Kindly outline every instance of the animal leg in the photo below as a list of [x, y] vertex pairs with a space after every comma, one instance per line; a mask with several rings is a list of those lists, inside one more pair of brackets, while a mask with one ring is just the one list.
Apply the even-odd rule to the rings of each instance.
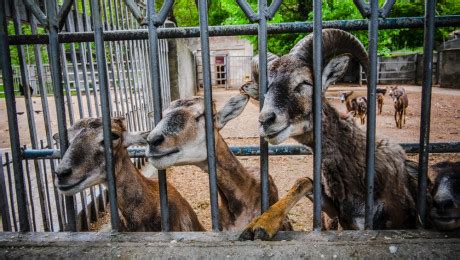
[[397, 111], [395, 111], [394, 117], [397, 129], [398, 128], [399, 128], [397, 116]]
[[402, 129], [403, 119], [403, 112], [402, 110], [399, 114], [399, 128]]
[[404, 113], [403, 117], [404, 121], [404, 124], [406, 124], [406, 109], [405, 107], [403, 111]]
[[239, 240], [253, 240], [255, 239], [268, 240], [273, 238], [283, 225], [289, 211], [301, 198], [312, 191], [313, 187], [313, 181], [309, 178], [305, 177], [297, 180], [293, 187], [289, 190], [288, 194], [270, 207], [265, 213], [251, 221], [239, 237]]

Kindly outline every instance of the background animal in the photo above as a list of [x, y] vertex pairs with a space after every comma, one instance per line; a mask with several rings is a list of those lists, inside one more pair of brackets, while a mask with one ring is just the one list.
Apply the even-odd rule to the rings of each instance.
[[382, 113], [383, 106], [384, 102], [384, 96], [386, 95], [387, 89], [388, 88], [377, 88], [376, 90], [377, 102], [378, 110], [378, 114], [381, 115]]
[[360, 122], [363, 126], [365, 123], [365, 121], [367, 113], [367, 98], [363, 96], [359, 97], [357, 97], [352, 100], [353, 106], [354, 108], [355, 106], [355, 116], [357, 116], [360, 120]]
[[[132, 162], [126, 148], [131, 145], [145, 145], [147, 133], [128, 133], [122, 118], [113, 118], [111, 122], [113, 147], [113, 156], [115, 171], [118, 208], [123, 225], [123, 231], [161, 231], [161, 221], [159, 197], [159, 186], [157, 180], [148, 179], [142, 175]], [[56, 185], [61, 193], [68, 195], [72, 195], [94, 185], [106, 182], [105, 158], [104, 153], [102, 122], [101, 118], [86, 118], [78, 121], [68, 129], [70, 144], [56, 170], [57, 181]], [[167, 189], [170, 212], [170, 225], [171, 231], [201, 231], [205, 230], [198, 220], [197, 216], [190, 205], [172, 185], [168, 183]]]
[[395, 112], [394, 116], [396, 125], [396, 127], [401, 129], [403, 124], [405, 124], [406, 120], [406, 114], [407, 108], [409, 104], [408, 98], [405, 89], [401, 87], [395, 86], [396, 87], [391, 87], [390, 94], [389, 94], [392, 99], [394, 103]]

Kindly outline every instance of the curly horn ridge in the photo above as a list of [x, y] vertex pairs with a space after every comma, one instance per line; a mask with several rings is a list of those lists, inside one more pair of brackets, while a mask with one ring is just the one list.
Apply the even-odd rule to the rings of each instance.
[[[345, 31], [337, 29], [324, 29], [322, 32], [322, 45], [323, 61], [327, 61], [335, 56], [345, 54], [351, 54], [361, 65], [366, 73], [368, 72], [368, 57], [367, 52], [362, 43], [353, 35]], [[305, 37], [291, 49], [290, 53], [299, 57], [304, 60], [309, 64], [313, 64], [313, 32]]]

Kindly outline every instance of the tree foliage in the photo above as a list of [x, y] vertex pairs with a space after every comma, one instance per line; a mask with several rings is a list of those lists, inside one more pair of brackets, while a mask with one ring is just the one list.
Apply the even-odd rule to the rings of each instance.
[[[380, 55], [387, 55], [394, 51], [403, 50], [419, 50], [423, 43], [423, 29], [393, 29], [391, 30], [379, 30], [378, 45], [378, 50]], [[208, 3], [209, 12], [208, 17], [210, 25], [229, 25], [246, 24], [250, 23], [234, 0], [218, 0], [220, 1], [209, 0]], [[307, 21], [312, 21], [313, 17], [312, 10], [312, 0], [284, 0], [280, 8], [275, 16], [270, 23], [275, 23]], [[328, 0], [323, 2], [322, 12], [324, 21], [331, 20], [342, 20], [363, 19], [361, 15], [351, 0]], [[174, 7], [174, 15], [178, 26], [198, 26], [198, 16], [196, 3], [188, 0], [176, 0]], [[280, 55], [288, 52], [296, 42], [305, 36], [305, 34], [283, 34], [279, 35], [269, 35], [268, 42], [268, 49], [272, 52]], [[393, 7], [389, 17], [411, 17], [424, 15], [424, 0], [407, 0], [405, 1], [398, 1]], [[457, 0], [439, 0], [436, 9], [436, 15], [460, 15], [460, 5]], [[456, 28], [450, 27], [436, 29], [436, 40], [438, 44], [447, 38], [448, 33]], [[367, 46], [367, 31], [354, 31], [353, 33]], [[257, 36], [243, 36], [251, 41], [255, 49], [257, 48]], [[253, 9], [257, 11], [257, 0], [247, 0]]]

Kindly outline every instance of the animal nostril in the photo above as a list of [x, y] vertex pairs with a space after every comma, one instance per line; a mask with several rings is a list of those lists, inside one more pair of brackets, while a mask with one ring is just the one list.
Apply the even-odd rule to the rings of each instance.
[[68, 169], [61, 170], [56, 172], [56, 174], [58, 178], [58, 179], [62, 179], [63, 177], [70, 176], [72, 174], [72, 170], [70, 168]]
[[270, 112], [268, 113], [264, 113], [259, 116], [259, 122], [263, 125], [269, 124], [275, 122], [276, 118], [276, 114], [274, 112]]
[[444, 199], [446, 200], [439, 201], [435, 201], [435, 206], [439, 211], [443, 211], [454, 207], [454, 204], [452, 200], [450, 199]]
[[152, 146], [157, 146], [161, 144], [164, 140], [165, 139], [163, 135], [158, 135], [154, 136], [149, 142], [149, 145]]

